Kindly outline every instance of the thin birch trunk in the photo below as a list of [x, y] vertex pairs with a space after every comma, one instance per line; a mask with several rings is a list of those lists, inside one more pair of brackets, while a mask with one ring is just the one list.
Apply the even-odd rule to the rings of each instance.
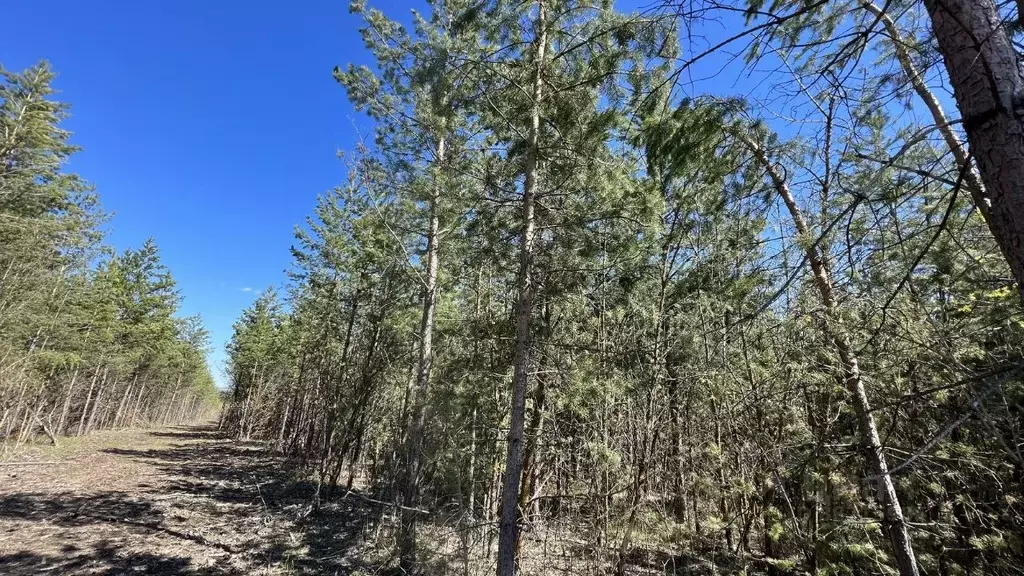
[[[85, 427], [84, 434], [87, 435], [93, 430], [99, 411], [102, 405], [103, 394], [105, 390], [104, 386], [108, 372], [105, 369], [104, 377], [100, 384], [96, 397], [93, 404], [93, 408]], [[112, 386], [110, 387], [116, 389], [117, 383], [117, 378], [115, 378]]]

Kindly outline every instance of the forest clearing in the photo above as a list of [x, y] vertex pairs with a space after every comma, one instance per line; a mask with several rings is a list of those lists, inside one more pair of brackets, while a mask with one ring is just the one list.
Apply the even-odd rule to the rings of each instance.
[[229, 574], [551, 575], [974, 576], [1024, 573], [1024, 0], [660, 0], [644, 6], [628, 0], [412, 0], [288, 6], [270, 1], [139, 3], [101, 14], [67, 0], [45, 18], [21, 5], [22, 20], [63, 22], [60, 34], [20, 34], [0, 55], [25, 65], [0, 74], [0, 573]]

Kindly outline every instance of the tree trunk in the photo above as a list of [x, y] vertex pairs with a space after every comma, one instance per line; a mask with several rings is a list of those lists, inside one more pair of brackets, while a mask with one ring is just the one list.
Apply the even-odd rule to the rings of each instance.
[[68, 387], [62, 408], [58, 423], [55, 429], [57, 434], [63, 434], [72, 399], [75, 386], [79, 372], [79, 368], [76, 368], [73, 374]]
[[[813, 279], [822, 301], [826, 318], [823, 327], [826, 337], [832, 344], [839, 357], [843, 381], [851, 397], [868, 466], [874, 476], [870, 480], [877, 483], [874, 496], [883, 511], [883, 521], [897, 566], [902, 576], [918, 576], [918, 569], [906, 521], [891, 477], [860, 369], [858, 359], [852, 348], [836, 299], [831, 271], [824, 254], [815, 243], [805, 249], [813, 274]], [[743, 133], [738, 133], [739, 137], [751, 151], [759, 163], [764, 166], [791, 216], [798, 234], [805, 239], [810, 239], [810, 231], [783, 174], [768, 158], [762, 148]]]
[[475, 500], [476, 482], [475, 484], [476, 468], [477, 418], [477, 407], [474, 401], [471, 415], [470, 432], [470, 443], [467, 475], [468, 481], [468, 498], [467, 507], [468, 515], [471, 519], [475, 517]]
[[[180, 383], [183, 375], [180, 371], [177, 375], [171, 396], [166, 405], [160, 418], [160, 425], [166, 425], [172, 408], [179, 391]], [[222, 422], [224, 414], [222, 410], [220, 421]], [[220, 422], [218, 424], [218, 430], [221, 426]]]
[[993, 0], [925, 0], [939, 49], [943, 56], [972, 154], [977, 162], [985, 188], [983, 197], [976, 201], [1017, 282], [1019, 292], [1024, 298], [1024, 83], [1017, 51], [1001, 21], [997, 6]]
[[285, 406], [285, 410], [283, 416], [282, 416], [276, 443], [275, 449], [279, 451], [283, 451], [285, 439], [285, 434], [287, 427], [288, 419], [291, 413], [291, 402]]
[[[79, 420], [79, 423], [76, 436], [83, 436], [86, 422], [89, 411], [90, 402], [92, 399], [92, 394], [101, 370], [98, 366], [91, 381]], [[104, 380], [106, 376], [104, 371]]]
[[349, 475], [346, 484], [346, 490], [351, 491], [353, 487], [358, 464], [361, 457], [364, 443], [364, 439], [367, 427], [366, 422], [366, 411], [364, 414], [358, 428], [359, 431], [355, 439], [355, 443], [348, 461], [349, 469]]
[[714, 422], [714, 428], [715, 442], [718, 452], [716, 460], [718, 491], [718, 511], [720, 519], [724, 524], [724, 533], [726, 551], [733, 552], [733, 531], [727, 497], [729, 492], [728, 487], [727, 475], [725, 467], [724, 448], [722, 437], [722, 418], [719, 412], [716, 396], [712, 394], [710, 398], [710, 405]]
[[[412, 410], [406, 442], [405, 484], [403, 490], [403, 506], [401, 510], [400, 565], [405, 573], [413, 573], [415, 569], [417, 508], [419, 499], [420, 470], [422, 465], [423, 435], [426, 419], [426, 405], [429, 389], [432, 360], [432, 349], [435, 314], [438, 296], [439, 245], [439, 209], [440, 183], [435, 180], [430, 200], [426, 255], [426, 276], [424, 280], [423, 305], [420, 329], [420, 342], [416, 386], [412, 399]], [[436, 145], [435, 169], [439, 170], [444, 161], [446, 140], [441, 136]]]
[[133, 407], [131, 411], [131, 417], [129, 427], [135, 427], [137, 424], [137, 420], [139, 415], [139, 411], [147, 386], [144, 382], [137, 392]]
[[115, 428], [121, 426], [123, 416], [129, 399], [136, 383], [138, 376], [137, 371], [133, 376], [132, 380], [129, 384], [122, 396], [122, 398], [118, 405], [114, 418], [112, 427]]
[[938, 99], [926, 84], [923, 77], [915, 65], [908, 50], [908, 45], [893, 19], [871, 0], [863, 0], [863, 6], [881, 22], [892, 43], [897, 60], [907, 77], [911, 86], [927, 107], [937, 128], [955, 160], [958, 168], [963, 174], [963, 182], [984, 217], [988, 218], [988, 203], [984, 200], [985, 194], [984, 186], [975, 168], [965, 147], [956, 133]]
[[529, 508], [533, 500], [537, 475], [537, 455], [539, 438], [542, 432], [544, 420], [544, 406], [546, 393], [545, 378], [538, 377], [534, 393], [530, 421], [526, 435], [518, 507], [520, 514], [520, 518], [529, 521], [530, 513]]
[[497, 576], [513, 576], [517, 573], [516, 558], [519, 537], [517, 500], [523, 465], [524, 450], [525, 400], [532, 353], [532, 317], [536, 292], [534, 273], [536, 230], [534, 214], [538, 183], [538, 170], [541, 102], [543, 93], [542, 71], [547, 45], [545, 4], [542, 0], [537, 3], [538, 9], [534, 35], [534, 70], [531, 119], [528, 147], [524, 168], [524, 190], [522, 204], [522, 231], [520, 241], [520, 263], [517, 282], [517, 298], [515, 310], [516, 324], [510, 427], [508, 435], [507, 458], [502, 490], [498, 545]]
[[[107, 378], [107, 371], [105, 371], [104, 376], [100, 383], [96, 396], [93, 402], [93, 407], [86, 423], [85, 429], [83, 434], [88, 435], [93, 429], [96, 423], [98, 413], [102, 406], [103, 394], [105, 390], [104, 386]], [[117, 378], [115, 377], [112, 387], [116, 389], [117, 382]]]
[[[639, 452], [636, 456], [636, 464], [630, 491], [630, 506], [622, 537], [619, 544], [616, 565], [616, 576], [625, 576], [628, 565], [628, 555], [632, 542], [633, 534], [636, 528], [636, 518], [643, 501], [648, 472], [649, 455], [654, 453], [658, 437], [658, 430], [652, 431], [648, 420], [641, 426], [637, 426], [638, 446]], [[651, 400], [648, 404], [647, 416], [652, 415]], [[643, 432], [639, 432], [642, 427]]]

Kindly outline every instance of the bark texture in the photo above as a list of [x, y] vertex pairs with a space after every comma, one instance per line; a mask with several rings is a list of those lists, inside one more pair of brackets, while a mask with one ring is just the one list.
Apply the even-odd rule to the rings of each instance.
[[1010, 267], [1020, 293], [1024, 297], [1024, 78], [1021, 73], [1019, 57], [1001, 20], [993, 0], [925, 0], [939, 48], [943, 56], [972, 155], [977, 163], [985, 189], [984, 197], [976, 201], [987, 220], [989, 227]]

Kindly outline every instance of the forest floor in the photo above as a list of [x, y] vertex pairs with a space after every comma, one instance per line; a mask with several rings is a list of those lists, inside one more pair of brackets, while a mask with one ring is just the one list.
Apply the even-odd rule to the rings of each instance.
[[[0, 575], [9, 576], [44, 574], [191, 576], [259, 575], [394, 575], [394, 509], [357, 492], [343, 492], [310, 513], [316, 485], [291, 473], [295, 468], [265, 444], [227, 439], [209, 424], [144, 430], [101, 431], [83, 438], [61, 438], [59, 446], [37, 444], [24, 448], [0, 462]], [[493, 529], [458, 529], [451, 523], [429, 522], [421, 524], [422, 552], [429, 574], [493, 574]], [[586, 537], [565, 538], [574, 528], [550, 537], [551, 526], [528, 533], [523, 568], [526, 574], [597, 574]], [[738, 572], [725, 565], [717, 567], [704, 558], [673, 556], [651, 549], [630, 559], [630, 574], [709, 574]]]
[[225, 439], [210, 426], [100, 432], [90, 437], [62, 439], [59, 446], [34, 446], [20, 451], [0, 465], [0, 573], [7, 575], [48, 574], [149, 574], [154, 575], [359, 574], [360, 559], [366, 556], [364, 527], [374, 510], [356, 496], [343, 498], [314, 514], [308, 514], [314, 485], [287, 477], [282, 460], [263, 445]]

